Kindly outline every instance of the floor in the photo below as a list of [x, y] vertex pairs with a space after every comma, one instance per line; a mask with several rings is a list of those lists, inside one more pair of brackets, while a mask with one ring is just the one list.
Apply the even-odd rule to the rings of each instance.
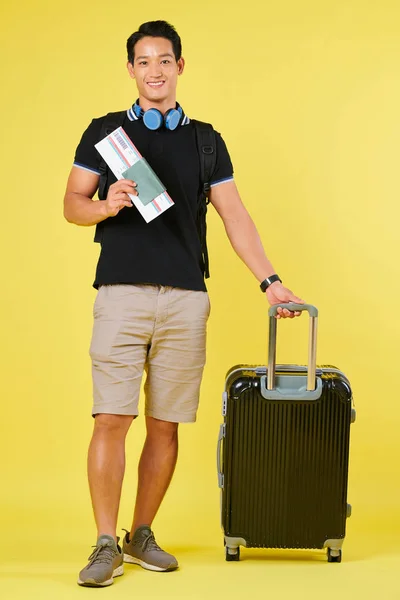
[[176, 547], [169, 545], [167, 549], [177, 554], [181, 565], [178, 571], [164, 574], [145, 571], [138, 566], [126, 565], [124, 575], [116, 579], [114, 584], [103, 591], [79, 587], [76, 583], [77, 573], [83, 565], [81, 560], [72, 562], [67, 558], [71, 551], [86, 556], [84, 547], [69, 549], [65, 547], [59, 549], [60, 560], [49, 559], [50, 554], [45, 552], [46, 562], [30, 561], [27, 553], [22, 552], [17, 559], [2, 562], [0, 566], [0, 600], [50, 599], [57, 600], [90, 597], [96, 594], [102, 594], [108, 598], [187, 599], [208, 600], [214, 598], [242, 598], [260, 596], [270, 599], [345, 599], [355, 598], [387, 600], [400, 600], [400, 552], [395, 539], [388, 537], [375, 538], [353, 534], [346, 539], [343, 552], [343, 562], [339, 564], [328, 564], [323, 551], [297, 551], [255, 550], [241, 549], [241, 562], [225, 562], [223, 546], [188, 546]]

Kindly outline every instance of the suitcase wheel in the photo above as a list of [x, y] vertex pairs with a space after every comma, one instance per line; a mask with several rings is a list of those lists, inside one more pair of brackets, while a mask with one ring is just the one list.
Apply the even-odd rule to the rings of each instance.
[[226, 561], [239, 561], [240, 559], [240, 547], [236, 548], [226, 548]]
[[[327, 554], [328, 560], [328, 562], [331, 562], [340, 563], [342, 559], [342, 551], [340, 550], [333, 551], [331, 548], [328, 548]], [[334, 553], [334, 554], [331, 553], [335, 552]]]

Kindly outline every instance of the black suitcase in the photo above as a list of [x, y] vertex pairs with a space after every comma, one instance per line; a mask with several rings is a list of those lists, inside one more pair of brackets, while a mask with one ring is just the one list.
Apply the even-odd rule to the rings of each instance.
[[[240, 559], [240, 546], [256, 548], [327, 549], [328, 562], [341, 562], [343, 541], [345, 537], [346, 519], [351, 513], [351, 507], [347, 502], [350, 425], [356, 418], [349, 381], [341, 371], [332, 366], [316, 367], [316, 346], [318, 311], [311, 305], [282, 304], [271, 307], [269, 313], [269, 349], [268, 368], [239, 365], [228, 371], [223, 399], [224, 422], [220, 429], [217, 452], [218, 477], [222, 495], [221, 512], [227, 561], [235, 561]], [[276, 337], [277, 321], [275, 317], [278, 306], [299, 310], [307, 310], [310, 316], [309, 362], [307, 367], [295, 365], [276, 365]]]

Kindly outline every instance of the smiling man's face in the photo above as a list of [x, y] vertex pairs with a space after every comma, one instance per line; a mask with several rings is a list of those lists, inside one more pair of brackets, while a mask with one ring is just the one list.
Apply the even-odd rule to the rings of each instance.
[[175, 106], [177, 81], [178, 76], [183, 72], [184, 66], [184, 59], [175, 60], [172, 43], [168, 39], [160, 37], [144, 37], [134, 46], [134, 64], [128, 63], [128, 70], [132, 78], [136, 79], [141, 106], [145, 110], [155, 105], [163, 112], [166, 110]]

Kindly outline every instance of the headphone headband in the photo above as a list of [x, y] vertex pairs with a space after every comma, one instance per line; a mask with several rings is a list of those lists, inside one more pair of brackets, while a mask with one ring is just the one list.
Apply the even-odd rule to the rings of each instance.
[[142, 108], [140, 106], [138, 102], [137, 100], [133, 106], [133, 111], [136, 116], [136, 117], [141, 118], [143, 117], [144, 112]]

